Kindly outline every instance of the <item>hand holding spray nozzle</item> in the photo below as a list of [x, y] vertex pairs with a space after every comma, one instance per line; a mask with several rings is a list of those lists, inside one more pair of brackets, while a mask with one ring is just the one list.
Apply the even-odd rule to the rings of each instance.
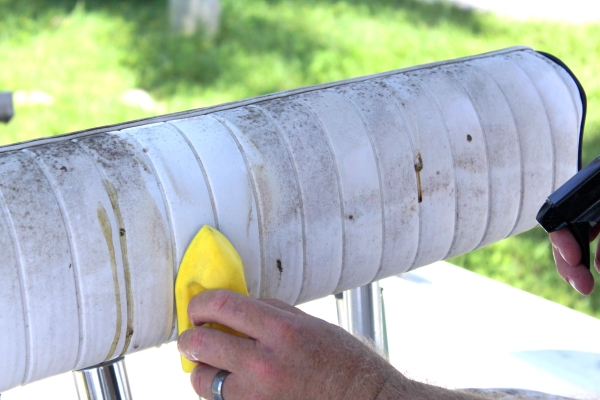
[[590, 266], [589, 228], [600, 221], [600, 155], [548, 197], [538, 213], [536, 219], [545, 230], [550, 233], [567, 227], [574, 236], [582, 251], [582, 262], [589, 270]]

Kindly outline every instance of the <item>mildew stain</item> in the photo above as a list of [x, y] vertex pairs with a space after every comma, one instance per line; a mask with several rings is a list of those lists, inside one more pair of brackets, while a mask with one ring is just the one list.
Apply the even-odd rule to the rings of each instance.
[[422, 193], [422, 189], [420, 173], [422, 171], [423, 167], [423, 163], [421, 154], [418, 152], [415, 158], [415, 160], [414, 167], [416, 172], [418, 197], [418, 202], [421, 203], [423, 198]]
[[134, 319], [134, 311], [133, 298], [131, 286], [131, 276], [129, 263], [125, 229], [118, 201], [118, 196], [116, 188], [110, 181], [103, 179], [102, 182], [110, 200], [116, 216], [119, 229], [121, 249], [123, 263], [124, 275], [126, 290], [127, 316], [127, 326], [125, 342], [120, 356], [124, 355], [129, 348], [134, 331], [133, 329]]
[[247, 221], [246, 233], [248, 237], [250, 235], [250, 231], [253, 219], [253, 205], [252, 198], [249, 198], [249, 203], [250, 201], [249, 207]]
[[113, 280], [116, 306], [116, 315], [117, 317], [115, 334], [109, 351], [104, 361], [109, 361], [116, 349], [119, 339], [120, 332], [122, 327], [122, 314], [120, 306], [121, 302], [121, 298], [118, 279], [117, 271], [116, 256], [113, 242], [112, 227], [107, 212], [101, 202], [98, 202], [97, 213], [98, 220], [107, 244], [109, 254]]

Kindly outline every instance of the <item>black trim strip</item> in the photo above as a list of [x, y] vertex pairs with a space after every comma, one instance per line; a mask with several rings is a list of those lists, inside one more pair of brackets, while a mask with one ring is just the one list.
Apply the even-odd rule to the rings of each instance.
[[555, 56], [551, 54], [541, 51], [537, 51], [537, 53], [549, 59], [555, 63], [563, 68], [571, 77], [574, 81], [579, 91], [581, 99], [583, 109], [580, 130], [579, 141], [578, 170], [581, 170], [582, 166], [582, 152], [584, 129], [586, 119], [587, 109], [587, 97], [585, 91], [583, 87], [578, 79], [568, 66], [561, 60]]

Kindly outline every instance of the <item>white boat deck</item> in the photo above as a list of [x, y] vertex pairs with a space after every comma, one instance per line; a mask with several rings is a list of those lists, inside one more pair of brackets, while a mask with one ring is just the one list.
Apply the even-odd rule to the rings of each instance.
[[[518, 388], [540, 391], [580, 399], [600, 398], [600, 320], [588, 316], [441, 261], [440, 262], [397, 277], [388, 278], [380, 282], [384, 295], [391, 362], [404, 373], [414, 378], [447, 387]], [[126, 363], [132, 394], [135, 399], [198, 399], [189, 384], [189, 377], [181, 371], [175, 343], [126, 357]], [[77, 396], [71, 373], [66, 373], [2, 393], [2, 400], [21, 400], [37, 398], [75, 400]], [[332, 323], [337, 323], [335, 299], [330, 297], [305, 304], [299, 308]]]

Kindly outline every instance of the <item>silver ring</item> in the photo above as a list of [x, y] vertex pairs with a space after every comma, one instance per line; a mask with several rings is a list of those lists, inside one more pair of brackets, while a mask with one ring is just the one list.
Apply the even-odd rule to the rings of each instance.
[[224, 400], [222, 393], [223, 386], [225, 378], [230, 374], [230, 372], [225, 370], [220, 370], [216, 375], [212, 383], [212, 391], [213, 399], [216, 400]]

